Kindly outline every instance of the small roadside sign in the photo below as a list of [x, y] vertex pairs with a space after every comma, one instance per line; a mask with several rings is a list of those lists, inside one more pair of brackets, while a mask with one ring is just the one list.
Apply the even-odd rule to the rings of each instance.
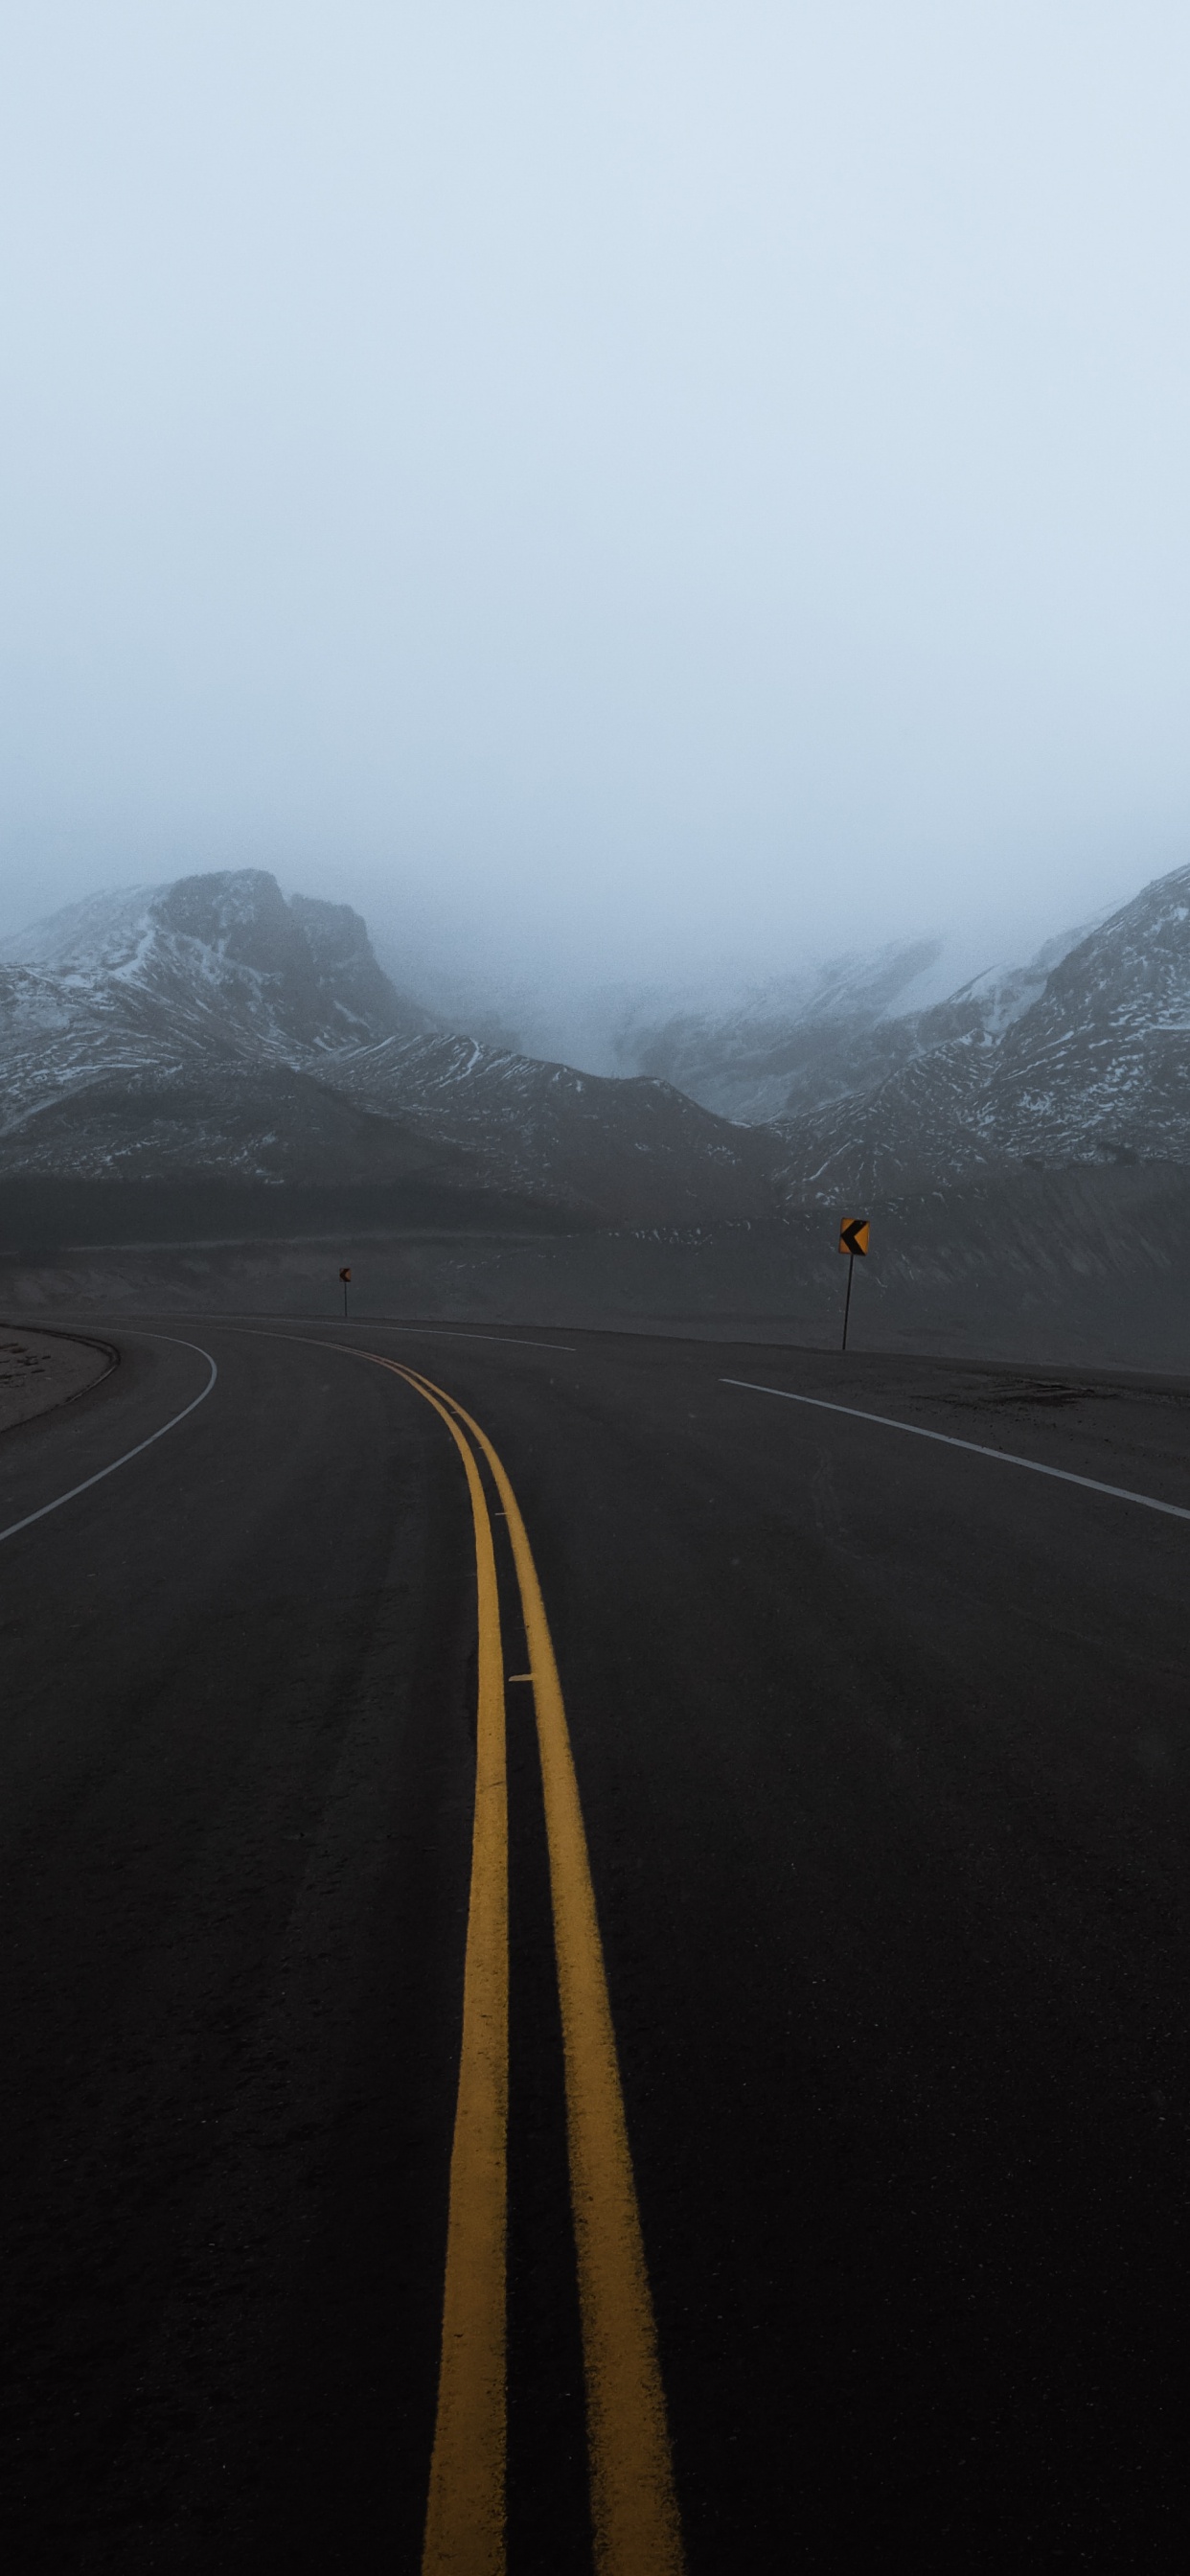
[[343, 1288], [343, 1308], [345, 1320], [348, 1314], [348, 1290], [352, 1275], [350, 1266], [342, 1266], [339, 1275]]
[[862, 1217], [846, 1217], [841, 1220], [837, 1250], [848, 1257], [848, 1270], [841, 1350], [846, 1351], [851, 1294], [855, 1258], [867, 1256], [871, 1221]]

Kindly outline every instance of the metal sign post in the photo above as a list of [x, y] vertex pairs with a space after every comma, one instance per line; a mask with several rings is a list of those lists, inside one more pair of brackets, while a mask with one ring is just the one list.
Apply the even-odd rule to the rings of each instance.
[[855, 1258], [867, 1256], [870, 1228], [869, 1220], [862, 1218], [847, 1218], [841, 1221], [837, 1251], [848, 1256], [848, 1269], [841, 1349], [845, 1352], [847, 1347], [849, 1316]]
[[341, 1280], [343, 1284], [343, 1308], [345, 1321], [348, 1316], [348, 1290], [352, 1275], [350, 1267], [342, 1267], [339, 1274]]

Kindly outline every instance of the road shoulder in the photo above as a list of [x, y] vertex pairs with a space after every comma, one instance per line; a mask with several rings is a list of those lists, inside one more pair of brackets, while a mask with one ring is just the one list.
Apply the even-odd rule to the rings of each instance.
[[56, 1332], [29, 1330], [0, 1324], [0, 1435], [83, 1394], [109, 1374], [117, 1363], [117, 1353], [106, 1343]]

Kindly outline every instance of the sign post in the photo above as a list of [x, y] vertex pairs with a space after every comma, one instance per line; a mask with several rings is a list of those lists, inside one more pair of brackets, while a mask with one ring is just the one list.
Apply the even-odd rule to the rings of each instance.
[[350, 1267], [342, 1267], [339, 1274], [343, 1287], [343, 1308], [345, 1321], [348, 1316], [348, 1290], [352, 1275]]
[[837, 1250], [849, 1258], [841, 1349], [845, 1352], [847, 1347], [848, 1326], [855, 1256], [865, 1257], [868, 1251], [870, 1226], [867, 1218], [846, 1218], [841, 1221]]

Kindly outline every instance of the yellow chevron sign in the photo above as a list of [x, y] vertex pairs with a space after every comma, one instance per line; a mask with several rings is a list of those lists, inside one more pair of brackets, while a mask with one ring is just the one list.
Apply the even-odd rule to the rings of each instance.
[[869, 1220], [861, 1218], [846, 1218], [841, 1222], [838, 1249], [838, 1253], [849, 1255], [866, 1255], [868, 1251], [870, 1227]]

